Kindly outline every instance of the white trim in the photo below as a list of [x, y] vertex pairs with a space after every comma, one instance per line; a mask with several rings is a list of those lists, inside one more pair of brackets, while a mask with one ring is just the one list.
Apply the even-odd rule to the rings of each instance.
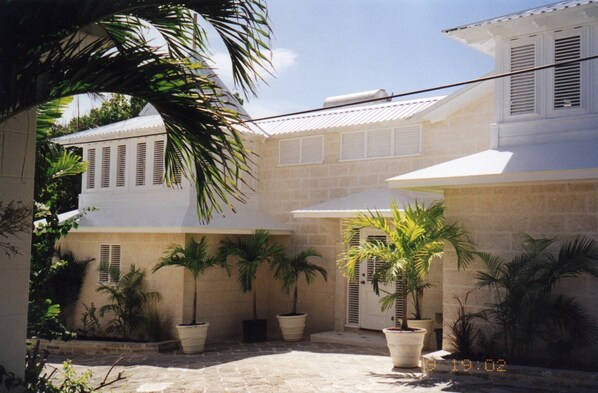
[[[364, 209], [362, 210], [298, 210], [290, 211], [294, 218], [352, 218], [356, 217], [361, 214], [366, 214], [371, 210]], [[370, 211], [375, 211], [382, 214], [385, 217], [392, 217], [391, 209], [373, 209]]]
[[[152, 227], [148, 226], [138, 227], [101, 227], [97, 226], [91, 227], [83, 227], [81, 226], [71, 230], [71, 232], [84, 233], [187, 233], [210, 234], [248, 235], [252, 234], [256, 231], [253, 229], [216, 228], [216, 229], [201, 227]], [[269, 233], [273, 235], [291, 235], [293, 231], [291, 230], [286, 230], [268, 229]]]

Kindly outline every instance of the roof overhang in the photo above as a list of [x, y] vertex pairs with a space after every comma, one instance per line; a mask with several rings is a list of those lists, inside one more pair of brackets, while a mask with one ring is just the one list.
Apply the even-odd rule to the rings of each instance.
[[390, 188], [412, 189], [434, 191], [439, 191], [448, 187], [474, 186], [496, 184], [507, 184], [591, 180], [598, 179], [598, 157], [596, 150], [598, 139], [515, 146], [488, 150], [387, 179]]
[[387, 188], [371, 188], [343, 197], [330, 200], [311, 206], [305, 208], [292, 211], [293, 218], [350, 218], [373, 211], [380, 213], [385, 216], [391, 216], [391, 211], [390, 207], [393, 200], [397, 202], [399, 208], [418, 202], [428, 202], [432, 200], [440, 199], [439, 195], [425, 192], [405, 191], [392, 190]]

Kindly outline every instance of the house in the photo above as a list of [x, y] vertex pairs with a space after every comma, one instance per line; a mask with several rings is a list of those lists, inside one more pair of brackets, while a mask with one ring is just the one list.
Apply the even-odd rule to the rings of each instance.
[[[164, 129], [158, 116], [150, 115], [60, 138], [59, 143], [81, 146], [90, 168], [83, 181], [80, 207], [99, 207], [82, 218], [80, 226], [61, 243], [80, 257], [96, 257], [83, 289], [81, 303], [99, 302], [95, 289], [98, 281], [106, 280], [97, 269], [99, 262], [124, 266], [132, 263], [150, 269], [171, 242], [182, 243], [191, 236], [207, 235], [214, 248], [222, 237], [246, 236], [255, 228], [270, 229], [292, 252], [315, 246], [324, 255], [319, 262], [329, 271], [329, 282], [315, 281], [308, 290], [302, 288], [300, 308], [309, 311], [308, 333], [328, 330], [379, 329], [396, 323], [396, 310], [382, 312], [367, 280], [368, 262], [359, 268], [365, 279], [349, 284], [336, 267], [337, 256], [344, 251], [342, 236], [345, 219], [370, 209], [387, 210], [393, 198], [401, 203], [444, 198], [449, 218], [460, 222], [471, 233], [481, 249], [507, 256], [518, 251], [518, 233], [566, 237], [581, 233], [598, 237], [598, 134], [598, 63], [589, 61], [473, 84], [448, 95], [392, 102], [383, 89], [326, 99], [322, 111], [255, 122], [242, 138], [257, 156], [249, 201], [235, 213], [215, 218], [209, 225], [200, 225], [195, 218], [194, 190], [183, 178], [181, 189], [168, 189], [161, 183]], [[579, 58], [598, 53], [598, 3], [587, 1], [568, 1], [445, 31], [446, 35], [496, 58], [497, 73]], [[200, 315], [214, 326], [212, 338], [240, 335], [240, 320], [250, 317], [250, 301], [223, 272], [212, 272], [200, 283]], [[431, 287], [424, 298], [424, 316], [451, 323], [456, 313], [455, 297], [474, 287], [473, 269], [457, 273], [454, 255], [448, 252], [442, 263], [435, 264], [430, 274]], [[163, 293], [163, 306], [177, 322], [189, 316], [191, 277], [173, 268], [149, 276], [151, 287]], [[267, 269], [260, 271], [259, 314], [270, 319], [270, 334], [276, 335], [274, 315], [289, 309], [290, 301]], [[589, 280], [573, 289], [587, 306], [595, 307], [598, 287]], [[481, 307], [487, 299], [478, 295], [469, 300], [473, 307]], [[363, 229], [360, 240], [380, 235]], [[376, 98], [377, 103], [359, 104], [362, 100]]]

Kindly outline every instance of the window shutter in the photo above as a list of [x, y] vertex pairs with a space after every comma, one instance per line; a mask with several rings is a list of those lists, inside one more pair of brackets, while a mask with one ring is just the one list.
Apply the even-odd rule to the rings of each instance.
[[[358, 263], [355, 270], [356, 277], [348, 282], [347, 316], [347, 323], [352, 324], [359, 325], [359, 286], [360, 268]], [[354, 230], [353, 237], [349, 243], [349, 247], [356, 247], [360, 245], [360, 237], [359, 230]]]
[[354, 133], [349, 133], [343, 134], [341, 138], [342, 152], [342, 159], [345, 160], [357, 159], [361, 159], [365, 158], [364, 148], [365, 132], [358, 132]]
[[118, 282], [120, 275], [121, 253], [121, 245], [113, 245], [111, 246], [110, 269], [109, 273], [110, 275], [110, 282]]
[[110, 256], [110, 245], [100, 245], [100, 258], [99, 281], [101, 283], [105, 283], [109, 281]]
[[102, 147], [102, 158], [101, 187], [104, 188], [110, 187], [110, 147]]
[[[554, 109], [573, 107], [579, 107], [581, 104], [581, 64], [579, 62], [561, 66], [557, 66], [554, 71]], [[555, 40], [555, 55], [554, 62], [556, 63], [578, 59], [581, 57], [581, 37], [577, 35], [561, 38]]]
[[95, 148], [93, 149], [88, 149], [87, 154], [88, 169], [87, 172], [87, 188], [90, 189], [94, 189], [95, 187], [96, 160], [96, 150]]
[[126, 166], [126, 145], [118, 145], [117, 150], [117, 163], [116, 186], [121, 187], [125, 186]]
[[[534, 72], [510, 76], [510, 114], [515, 115], [535, 112], [535, 101], [536, 77]], [[515, 71], [535, 67], [535, 43], [510, 47], [510, 70]]]
[[385, 130], [372, 130], [367, 133], [367, 158], [382, 157], [386, 157], [391, 155], [392, 141], [392, 136], [390, 128]]
[[299, 164], [301, 159], [301, 139], [289, 139], [287, 140], [281, 140], [279, 144], [279, 165], [286, 165]]
[[155, 141], [154, 144], [153, 170], [153, 184], [158, 185], [163, 184], [164, 178], [164, 141]]
[[146, 143], [137, 143], [136, 170], [136, 186], [141, 186], [145, 185], [146, 169]]
[[[402, 313], [403, 309], [401, 301], [396, 301], [395, 304], [395, 324], [396, 328], [401, 326], [402, 317]], [[396, 293], [401, 293], [402, 291], [402, 280], [400, 276], [396, 283]]]
[[301, 139], [301, 163], [321, 163], [323, 160], [323, 136], [314, 136], [312, 137], [306, 137]]
[[394, 130], [394, 155], [399, 156], [404, 156], [417, 155], [421, 153], [421, 131], [418, 125], [414, 127], [407, 127]]

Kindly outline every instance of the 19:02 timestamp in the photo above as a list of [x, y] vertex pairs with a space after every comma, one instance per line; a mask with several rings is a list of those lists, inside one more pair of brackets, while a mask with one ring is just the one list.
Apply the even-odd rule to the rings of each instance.
[[[487, 359], [483, 361], [472, 361], [468, 359], [458, 360], [454, 359], [450, 361], [450, 372], [467, 372], [471, 371], [494, 372], [507, 372], [506, 364], [506, 360], [502, 359]], [[433, 372], [438, 366], [436, 359], [425, 359], [425, 366], [428, 372]], [[447, 365], [447, 362], [443, 360], [443, 364]]]

